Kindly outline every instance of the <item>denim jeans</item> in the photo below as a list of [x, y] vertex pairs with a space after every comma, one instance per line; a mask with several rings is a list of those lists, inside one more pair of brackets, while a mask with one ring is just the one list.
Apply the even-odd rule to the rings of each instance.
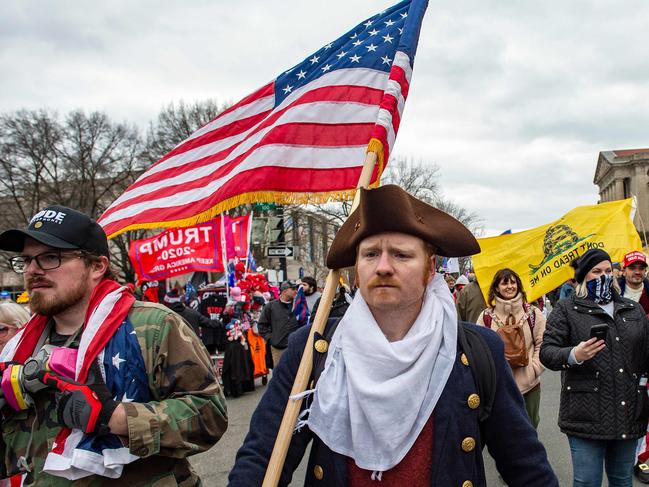
[[632, 487], [632, 474], [635, 458], [636, 439], [622, 440], [591, 440], [568, 435], [571, 452], [573, 468], [573, 487], [601, 487], [603, 474], [604, 465], [610, 487]]

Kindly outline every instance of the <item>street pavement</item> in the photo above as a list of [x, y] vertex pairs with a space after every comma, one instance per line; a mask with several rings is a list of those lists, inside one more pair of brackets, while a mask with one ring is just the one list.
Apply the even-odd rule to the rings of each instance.
[[[227, 486], [227, 476], [234, 463], [236, 453], [247, 433], [251, 415], [266, 388], [257, 379], [257, 387], [255, 391], [234, 399], [228, 399], [229, 426], [225, 436], [209, 451], [192, 457], [192, 464], [203, 480], [205, 486]], [[560, 486], [572, 486], [572, 471], [569, 448], [566, 436], [558, 430], [557, 422], [560, 388], [560, 372], [547, 371], [542, 375], [541, 412], [541, 420], [538, 431], [541, 440], [546, 448], [550, 462], [559, 480]], [[484, 449], [488, 485], [498, 487], [504, 484], [499, 479], [493, 462]], [[294, 475], [292, 485], [302, 486], [306, 464], [306, 457]], [[634, 487], [643, 485], [634, 479]], [[604, 481], [604, 486], [609, 485]]]

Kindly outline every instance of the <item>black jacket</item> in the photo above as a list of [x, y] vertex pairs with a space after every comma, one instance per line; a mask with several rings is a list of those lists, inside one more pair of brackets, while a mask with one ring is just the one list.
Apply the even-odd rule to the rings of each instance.
[[288, 336], [296, 330], [299, 326], [298, 322], [292, 311], [292, 303], [284, 303], [277, 299], [266, 304], [262, 310], [258, 323], [259, 334], [272, 346], [279, 349], [285, 349], [288, 345]]
[[[649, 353], [649, 320], [638, 304], [614, 293], [614, 319], [590, 299], [573, 296], [559, 301], [548, 318], [539, 358], [544, 366], [552, 370], [562, 370], [562, 389], [558, 425], [564, 433], [584, 438], [608, 440], [637, 438], [646, 434], [647, 416], [643, 409], [646, 404], [646, 390], [638, 387], [640, 376], [648, 371]], [[568, 360], [571, 349], [581, 342], [590, 339], [590, 329], [593, 325], [606, 323], [609, 327], [605, 348], [593, 358], [585, 361], [580, 365], [569, 365]]]
[[166, 304], [170, 309], [178, 314], [189, 323], [199, 337], [200, 336], [199, 327], [210, 328], [218, 328], [222, 326], [222, 324], [215, 320], [211, 320], [192, 308], [186, 306], [181, 302]]
[[[510, 487], [558, 487], [558, 482], [548, 462], [545, 450], [529, 421], [521, 395], [514, 381], [510, 368], [504, 358], [503, 344], [496, 332], [472, 325], [484, 339], [492, 354], [496, 371], [496, 381], [493, 408], [488, 419], [481, 425], [478, 420], [478, 409], [471, 409], [468, 404], [469, 396], [478, 392], [471, 368], [463, 363], [459, 350], [451, 374], [433, 413], [433, 460], [431, 468], [431, 485], [440, 487], [470, 485], [477, 487], [486, 487], [482, 448], [486, 445], [502, 476]], [[236, 457], [236, 462], [229, 476], [229, 487], [245, 487], [261, 485], [264, 475], [310, 330], [304, 326], [290, 337], [288, 350], [284, 353], [262, 398], [251, 419], [250, 430]], [[348, 458], [331, 450], [305, 426], [293, 435], [278, 485], [285, 486], [289, 484], [306, 451], [309, 442], [313, 441], [305, 480], [295, 479], [295, 484], [311, 487], [343, 487], [348, 485]], [[475, 447], [462, 450], [463, 441], [475, 439]], [[314, 346], [314, 358], [320, 353]]]

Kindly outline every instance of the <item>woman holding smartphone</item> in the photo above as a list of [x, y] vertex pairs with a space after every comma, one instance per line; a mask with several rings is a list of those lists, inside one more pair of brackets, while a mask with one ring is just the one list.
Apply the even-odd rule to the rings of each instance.
[[604, 466], [610, 487], [631, 487], [637, 439], [646, 434], [649, 403], [646, 386], [647, 365], [649, 360], [649, 321], [639, 304], [620, 296], [610, 257], [603, 249], [591, 249], [574, 262], [576, 283], [575, 295], [558, 302], [548, 319], [540, 354], [541, 361], [549, 370], [562, 370], [562, 386], [558, 425], [568, 437], [573, 464], [574, 486], [587, 487], [601, 487]]

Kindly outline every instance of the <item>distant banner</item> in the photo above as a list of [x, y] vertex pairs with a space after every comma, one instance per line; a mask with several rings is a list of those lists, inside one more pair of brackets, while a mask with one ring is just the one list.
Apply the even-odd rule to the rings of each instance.
[[559, 286], [567, 280], [574, 277], [574, 270], [569, 264], [591, 248], [601, 248], [608, 252], [613, 261], [621, 261], [626, 252], [642, 249], [640, 238], [632, 221], [635, 211], [634, 201], [629, 199], [600, 204], [577, 207], [552, 223], [522, 232], [494, 237], [478, 239], [482, 253], [473, 256], [473, 263], [480, 287], [485, 296], [495, 273], [502, 268], [510, 268], [519, 274], [530, 302]]
[[159, 281], [155, 280], [149, 281], [144, 281], [140, 280], [141, 284], [141, 289], [143, 300], [145, 301], [157, 303], [159, 302]]
[[459, 262], [458, 258], [450, 258], [446, 261], [446, 265], [445, 270], [450, 273], [459, 273], [460, 271], [459, 266]]
[[248, 257], [249, 251], [249, 245], [251, 229], [252, 214], [239, 217], [231, 217], [224, 215], [225, 238], [227, 259], [231, 259], [237, 257], [244, 260]]
[[198, 271], [207, 271], [220, 272], [224, 271], [221, 250], [221, 236], [220, 219], [188, 227], [167, 230], [151, 238], [133, 241], [130, 246], [129, 257], [140, 280], [155, 280]]

